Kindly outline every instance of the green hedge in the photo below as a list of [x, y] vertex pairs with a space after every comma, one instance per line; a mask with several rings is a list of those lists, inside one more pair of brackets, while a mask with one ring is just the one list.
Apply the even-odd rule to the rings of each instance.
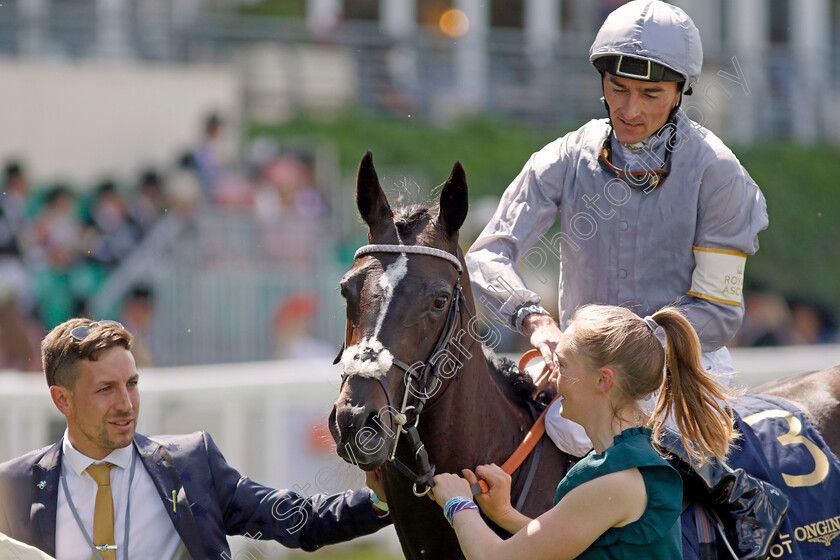
[[448, 176], [456, 160], [464, 164], [472, 197], [500, 194], [531, 154], [553, 138], [549, 133], [538, 131], [530, 127], [489, 118], [472, 118], [463, 120], [448, 127], [436, 127], [426, 121], [409, 118], [390, 118], [354, 112], [345, 114], [333, 120], [324, 120], [300, 116], [280, 126], [268, 127], [253, 127], [252, 134], [268, 134], [283, 139], [315, 138], [332, 142], [338, 149], [341, 168], [348, 172], [355, 170], [366, 150], [372, 150], [376, 165], [400, 166], [421, 172], [432, 181], [442, 183]]
[[771, 226], [759, 235], [760, 251], [748, 261], [748, 277], [786, 295], [821, 301], [831, 306], [836, 316], [840, 316], [840, 205], [840, 147], [807, 147], [788, 145], [766, 145], [735, 150], [742, 163], [762, 189], [767, 200]]
[[[761, 251], [748, 262], [747, 279], [787, 295], [819, 301], [830, 306], [836, 316], [840, 316], [840, 186], [840, 148], [831, 145], [814, 148], [782, 144], [742, 147], [734, 150], [764, 192], [768, 202], [770, 228], [759, 235]], [[530, 155], [558, 135], [579, 125], [571, 123], [552, 132], [484, 116], [470, 118], [443, 128], [410, 118], [390, 118], [353, 112], [329, 121], [300, 116], [281, 126], [252, 128], [252, 134], [269, 134], [281, 139], [306, 137], [330, 141], [337, 147], [343, 172], [352, 173], [365, 151], [371, 148], [377, 165], [403, 166], [418, 170], [434, 181], [442, 182], [448, 175], [455, 160], [460, 160], [466, 169], [472, 198], [484, 195], [499, 196]]]
[[248, 15], [268, 16], [288, 18], [304, 18], [306, 13], [306, 0], [259, 0], [254, 2], [237, 5], [236, 12], [241, 14]]

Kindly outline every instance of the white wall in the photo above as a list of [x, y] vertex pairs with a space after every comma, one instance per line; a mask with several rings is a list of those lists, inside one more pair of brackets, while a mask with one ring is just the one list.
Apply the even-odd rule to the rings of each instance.
[[14, 157], [23, 160], [31, 177], [37, 182], [65, 179], [75, 183], [89, 183], [102, 179], [104, 175], [134, 179], [138, 170], [145, 165], [171, 165], [184, 150], [194, 145], [200, 136], [204, 118], [210, 111], [217, 111], [233, 124], [226, 129], [233, 134], [238, 128], [240, 97], [237, 81], [231, 72], [214, 67], [123, 64], [17, 61], [0, 61], [0, 74], [3, 84], [0, 88], [0, 162]]

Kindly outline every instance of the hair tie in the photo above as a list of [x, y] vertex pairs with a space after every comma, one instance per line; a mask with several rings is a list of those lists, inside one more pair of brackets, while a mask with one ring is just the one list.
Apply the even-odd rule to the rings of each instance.
[[645, 316], [644, 320], [646, 324], [652, 332], [655, 332], [660, 325], [650, 316]]

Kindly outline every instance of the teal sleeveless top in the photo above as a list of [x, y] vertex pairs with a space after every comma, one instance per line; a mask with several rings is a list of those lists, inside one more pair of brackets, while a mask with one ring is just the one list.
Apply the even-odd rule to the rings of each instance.
[[558, 503], [569, 491], [583, 483], [601, 476], [631, 468], [638, 468], [644, 479], [648, 500], [645, 511], [639, 519], [622, 527], [610, 528], [579, 556], [577, 560], [682, 560], [682, 542], [680, 518], [682, 502], [682, 482], [678, 473], [654, 449], [651, 442], [651, 429], [637, 427], [625, 430], [615, 437], [613, 445], [601, 454], [592, 451], [569, 470], [559, 485], [553, 502]]

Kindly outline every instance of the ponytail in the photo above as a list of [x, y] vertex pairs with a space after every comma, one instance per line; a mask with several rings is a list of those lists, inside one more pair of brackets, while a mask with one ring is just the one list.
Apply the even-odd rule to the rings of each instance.
[[664, 330], [666, 338], [665, 353], [665, 372], [651, 419], [654, 443], [658, 443], [661, 431], [669, 414], [673, 417], [686, 450], [692, 458], [703, 464], [708, 457], [724, 460], [731, 441], [736, 435], [733, 428], [733, 419], [731, 410], [724, 402], [730, 395], [728, 390], [717, 382], [701, 365], [701, 348], [699, 338], [690, 323], [676, 308], [666, 307], [652, 315], [652, 319]]

